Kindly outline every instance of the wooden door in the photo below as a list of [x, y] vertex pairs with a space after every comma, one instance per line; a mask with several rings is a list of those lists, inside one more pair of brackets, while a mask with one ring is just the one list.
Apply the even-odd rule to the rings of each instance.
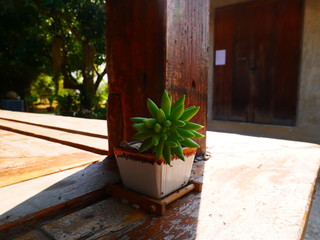
[[213, 107], [214, 119], [272, 124], [294, 125], [296, 117], [297, 94], [302, 16], [302, 0], [258, 0], [216, 9], [215, 14], [215, 35], [214, 48], [215, 53]]

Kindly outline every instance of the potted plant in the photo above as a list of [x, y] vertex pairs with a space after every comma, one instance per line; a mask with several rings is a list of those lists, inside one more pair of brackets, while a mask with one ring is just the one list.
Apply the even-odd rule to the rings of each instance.
[[[125, 187], [153, 198], [161, 198], [186, 185], [190, 177], [192, 166], [196, 151], [199, 146], [193, 139], [205, 137], [196, 131], [204, 127], [203, 126], [189, 121], [200, 109], [196, 106], [192, 106], [185, 109], [184, 105], [185, 99], [185, 94], [172, 104], [172, 98], [165, 89], [161, 101], [161, 105], [160, 109], [151, 99], [147, 99], [147, 106], [151, 116], [150, 118], [138, 117], [131, 118], [133, 126], [138, 132], [133, 136], [133, 140], [138, 141], [139, 145], [138, 149], [134, 149], [126, 147], [115, 147], [114, 151], [122, 180]], [[135, 141], [132, 145], [138, 145]]]

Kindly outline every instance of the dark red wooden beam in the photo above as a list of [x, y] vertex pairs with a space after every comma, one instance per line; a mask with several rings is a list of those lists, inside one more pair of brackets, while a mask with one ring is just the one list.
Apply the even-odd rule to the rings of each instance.
[[[131, 126], [130, 117], [137, 116], [148, 116], [145, 99], [150, 98], [159, 104], [162, 93], [165, 88], [172, 94], [174, 100], [183, 94], [187, 95], [186, 105], [199, 105], [202, 109], [192, 121], [205, 125], [207, 120], [207, 90], [209, 11], [209, 0], [108, 0], [106, 5], [107, 11], [107, 59], [109, 86], [108, 122], [109, 148], [111, 156], [113, 147], [123, 140], [130, 140], [135, 131]], [[199, 142], [201, 146], [200, 152], [206, 151], [206, 140], [202, 138]], [[205, 133], [206, 127], [201, 131]]]

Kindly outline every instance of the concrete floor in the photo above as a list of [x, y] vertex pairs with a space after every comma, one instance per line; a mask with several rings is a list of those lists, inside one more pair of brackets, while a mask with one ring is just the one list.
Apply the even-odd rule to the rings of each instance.
[[318, 183], [312, 206], [311, 212], [308, 223], [307, 230], [305, 236], [305, 240], [319, 240], [320, 238], [320, 181], [318, 181]]
[[[234, 122], [214, 121], [210, 120], [212, 121], [208, 121], [208, 129], [212, 131], [225, 132], [233, 133], [242, 134], [250, 136], [263, 137], [268, 137], [278, 139], [282, 139], [305, 142], [310, 142], [320, 144], [320, 140], [317, 134], [318, 131], [308, 132], [305, 131], [301, 132], [293, 127], [271, 125], [255, 124]], [[305, 235], [305, 240], [320, 240], [320, 179], [319, 179], [314, 197], [307, 227]]]

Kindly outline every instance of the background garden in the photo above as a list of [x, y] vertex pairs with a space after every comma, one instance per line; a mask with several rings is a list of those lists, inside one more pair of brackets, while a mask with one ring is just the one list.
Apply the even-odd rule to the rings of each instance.
[[18, 98], [24, 101], [26, 111], [35, 112], [47, 112], [65, 115], [105, 119], [108, 90], [105, 60], [105, 4], [103, 0], [5, 0], [0, 3], [0, 99]]

